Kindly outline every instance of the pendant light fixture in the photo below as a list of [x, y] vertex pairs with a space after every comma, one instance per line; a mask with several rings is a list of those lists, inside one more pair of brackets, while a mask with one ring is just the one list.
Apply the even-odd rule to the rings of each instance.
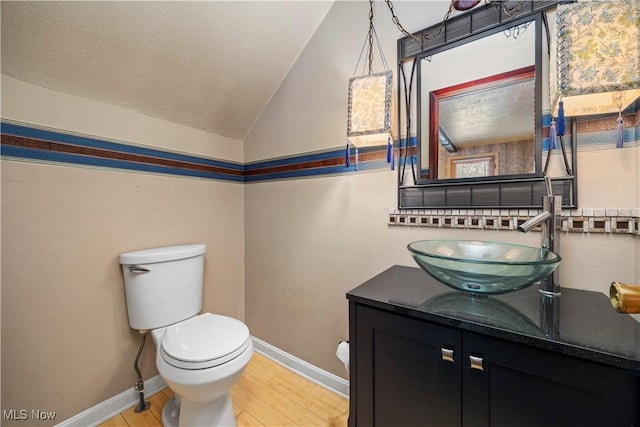
[[551, 100], [553, 108], [553, 116], [558, 118], [557, 125], [557, 135], [564, 135], [564, 117], [618, 113], [616, 147], [621, 148], [623, 144], [622, 111], [640, 97], [640, 0], [623, 0], [619, 1], [581, 1], [558, 5], [556, 13], [556, 32], [552, 34], [551, 49]]
[[[388, 67], [375, 31], [374, 23], [373, 0], [369, 0], [369, 26], [366, 40], [368, 72], [361, 76], [355, 77], [359, 63], [365, 48], [363, 47], [354, 75], [349, 81], [348, 104], [347, 145], [345, 157], [347, 167], [350, 166], [351, 156], [351, 146], [354, 147], [355, 170], [359, 165], [359, 148], [387, 144], [387, 161], [394, 165], [391, 135], [391, 98], [392, 72]], [[381, 72], [373, 73], [374, 38], [379, 50], [383, 66], [385, 70]]]

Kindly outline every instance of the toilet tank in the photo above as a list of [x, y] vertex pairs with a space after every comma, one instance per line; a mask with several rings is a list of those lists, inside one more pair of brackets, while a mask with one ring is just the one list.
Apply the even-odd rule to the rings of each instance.
[[206, 247], [203, 243], [150, 249], [125, 253], [120, 255], [124, 279], [129, 324], [133, 329], [148, 330], [170, 325], [196, 315], [202, 308], [204, 257]]

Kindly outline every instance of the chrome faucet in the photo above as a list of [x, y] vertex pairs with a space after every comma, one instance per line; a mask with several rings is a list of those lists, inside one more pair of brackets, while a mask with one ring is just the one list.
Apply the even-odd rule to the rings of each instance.
[[[545, 183], [547, 195], [542, 196], [542, 212], [517, 227], [517, 230], [521, 232], [527, 232], [539, 225], [541, 226], [541, 245], [543, 249], [546, 249], [557, 253], [559, 249], [559, 240], [555, 230], [560, 227], [560, 215], [562, 204], [562, 200], [561, 196], [553, 196], [552, 192], [551, 181], [549, 177], [545, 177]], [[546, 296], [560, 296], [559, 273], [559, 268], [556, 268], [554, 272], [541, 281], [540, 288], [541, 293]]]

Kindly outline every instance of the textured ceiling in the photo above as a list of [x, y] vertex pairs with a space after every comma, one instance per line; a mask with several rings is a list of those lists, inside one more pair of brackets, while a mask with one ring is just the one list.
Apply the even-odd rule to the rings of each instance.
[[534, 140], [535, 118], [535, 87], [533, 78], [527, 80], [510, 83], [499, 83], [492, 87], [475, 91], [471, 90], [465, 94], [440, 101], [439, 106], [439, 125], [457, 148], [482, 144], [497, 144], [509, 142]]
[[2, 1], [2, 74], [36, 85], [129, 108], [148, 115], [241, 140], [245, 137], [274, 92], [331, 6], [333, 1], [215, 1], [181, 2], [155, 1], [132, 2], [52, 1], [16, 2]]

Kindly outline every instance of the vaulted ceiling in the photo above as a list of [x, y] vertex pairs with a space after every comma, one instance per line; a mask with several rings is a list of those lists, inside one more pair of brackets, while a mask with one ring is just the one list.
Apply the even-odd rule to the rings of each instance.
[[333, 3], [326, 1], [196, 1], [192, 2], [150, 1], [78, 1], [2, 1], [2, 74], [23, 81], [53, 90], [122, 106], [147, 115], [241, 140], [245, 137]]

